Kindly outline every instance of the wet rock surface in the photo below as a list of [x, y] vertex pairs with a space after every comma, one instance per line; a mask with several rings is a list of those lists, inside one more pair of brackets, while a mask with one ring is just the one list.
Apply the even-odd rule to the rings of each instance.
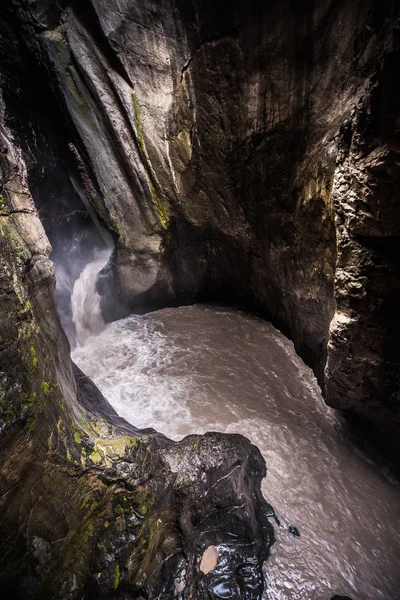
[[296, 537], [300, 537], [300, 533], [297, 527], [290, 525], [288, 528], [289, 533], [294, 536]]
[[338, 243], [338, 257], [335, 280], [336, 311], [330, 326], [330, 337], [326, 370], [327, 402], [339, 408], [351, 409], [364, 416], [372, 423], [379, 422], [383, 430], [391, 436], [398, 453], [399, 396], [400, 356], [397, 340], [400, 322], [398, 308], [400, 297], [399, 253], [400, 249], [400, 206], [398, 201], [399, 163], [399, 146], [398, 112], [392, 101], [392, 95], [400, 86], [398, 71], [400, 51], [396, 49], [386, 55], [374, 79], [359, 105], [342, 127], [339, 139], [339, 152], [332, 193], [336, 211]]

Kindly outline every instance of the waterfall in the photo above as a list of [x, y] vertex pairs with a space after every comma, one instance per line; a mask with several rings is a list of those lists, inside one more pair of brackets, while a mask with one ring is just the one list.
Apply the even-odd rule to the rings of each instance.
[[71, 298], [72, 310], [72, 319], [75, 326], [76, 334], [76, 338], [78, 346], [83, 346], [89, 338], [102, 332], [105, 326], [100, 307], [100, 297], [96, 289], [96, 286], [99, 273], [106, 264], [109, 258], [111, 251], [109, 248], [98, 252], [93, 261], [86, 265], [79, 277], [74, 284]]

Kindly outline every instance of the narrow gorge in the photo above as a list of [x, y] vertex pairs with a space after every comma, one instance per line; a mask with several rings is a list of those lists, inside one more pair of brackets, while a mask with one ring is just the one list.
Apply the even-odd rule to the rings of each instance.
[[4, 599], [155, 599], [400, 600], [399, 380], [400, 224], [400, 3], [395, 0], [248, 0], [3, 0], [0, 11], [0, 591]]

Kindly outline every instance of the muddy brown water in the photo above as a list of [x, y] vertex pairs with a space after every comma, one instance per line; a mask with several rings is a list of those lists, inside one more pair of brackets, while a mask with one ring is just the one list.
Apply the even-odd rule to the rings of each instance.
[[[94, 381], [119, 413], [138, 428], [150, 426], [177, 440], [188, 434], [215, 431], [243, 434], [259, 447], [267, 463], [268, 473], [262, 484], [263, 493], [274, 507], [281, 521], [281, 527], [275, 526], [277, 540], [266, 566], [268, 583], [263, 598], [267, 600], [328, 600], [335, 594], [347, 595], [356, 600], [400, 600], [400, 485], [351, 443], [341, 416], [324, 405], [319, 388], [311, 371], [294, 352], [292, 343], [269, 323], [232, 309], [197, 305], [158, 311], [144, 316], [131, 316], [109, 325], [97, 336], [88, 338], [73, 353], [73, 359]], [[294, 537], [288, 531], [288, 525], [296, 525], [301, 537]]]

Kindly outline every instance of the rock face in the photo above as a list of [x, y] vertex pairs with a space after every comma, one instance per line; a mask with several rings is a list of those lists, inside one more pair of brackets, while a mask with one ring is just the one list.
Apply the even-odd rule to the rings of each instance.
[[399, 425], [400, 353], [397, 341], [400, 321], [398, 308], [400, 297], [400, 206], [398, 193], [400, 176], [399, 157], [399, 111], [392, 98], [400, 88], [399, 67], [400, 49], [395, 49], [385, 56], [375, 77], [360, 103], [342, 126], [339, 139], [339, 152], [333, 184], [332, 196], [336, 210], [338, 245], [338, 257], [335, 280], [336, 313], [331, 323], [326, 374], [328, 403], [339, 408], [351, 409], [367, 417], [371, 423], [376, 423], [395, 440]]
[[[28, 189], [25, 164], [10, 132], [3, 124], [4, 106], [1, 100], [0, 155], [1, 190], [0, 203], [0, 387], [0, 592], [4, 599], [157, 598], [212, 598], [223, 592], [233, 598], [259, 598], [264, 587], [262, 567], [273, 541], [273, 530], [268, 520], [271, 510], [261, 496], [260, 483], [267, 470], [259, 451], [243, 437], [215, 434], [188, 437], [180, 443], [173, 443], [152, 430], [138, 431], [119, 417], [91, 382], [70, 362], [68, 341], [61, 328], [56, 307], [54, 266], [49, 257], [51, 248]], [[205, 576], [198, 567], [204, 552], [210, 545], [217, 547], [222, 561]]]
[[[64, 134], [54, 141], [40, 114], [40, 99], [35, 123], [40, 122], [50, 155], [60, 157], [68, 151], [78, 190], [113, 235], [116, 249], [100, 283], [105, 316], [110, 320], [131, 312], [204, 299], [214, 299], [245, 304], [271, 318], [294, 342], [298, 352], [313, 368], [331, 406], [349, 409], [367, 417], [381, 429], [399, 420], [398, 389], [399, 358], [391, 336], [398, 326], [395, 310], [398, 288], [396, 254], [398, 215], [396, 210], [398, 111], [391, 94], [397, 83], [399, 2], [320, 0], [316, 2], [250, 3], [175, 0], [128, 2], [99, 0], [57, 3], [36, 0], [5, 11], [13, 39], [26, 40], [23, 52], [41, 64], [43, 82], [58, 114], [64, 114]], [[35, 197], [43, 197], [44, 182], [35, 176]], [[5, 79], [6, 95], [14, 97], [9, 75]], [[19, 85], [31, 88], [22, 72]], [[36, 151], [36, 161], [41, 165], [42, 152]]]

